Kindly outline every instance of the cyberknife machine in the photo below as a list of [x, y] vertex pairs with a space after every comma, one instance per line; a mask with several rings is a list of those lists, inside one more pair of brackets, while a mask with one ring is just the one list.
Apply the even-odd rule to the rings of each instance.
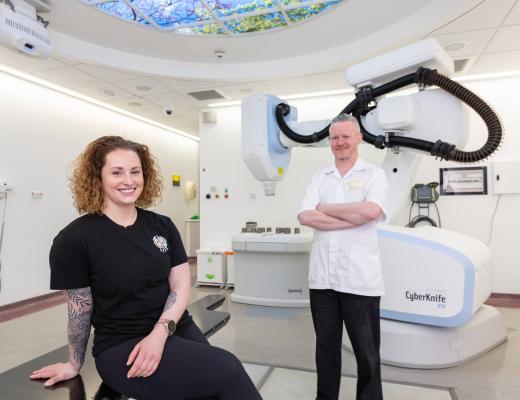
[[[495, 308], [483, 304], [491, 293], [491, 275], [492, 257], [490, 249], [482, 243], [466, 235], [433, 227], [409, 228], [383, 224], [378, 227], [378, 233], [382, 267], [385, 281], [386, 293], [381, 300], [381, 360], [387, 364], [417, 368], [441, 368], [456, 365], [465, 360], [478, 356], [506, 340], [505, 326], [502, 317]], [[351, 348], [348, 336], [344, 334], [344, 346]]]
[[[468, 236], [438, 228], [403, 228], [391, 224], [406, 198], [422, 154], [463, 163], [474, 163], [489, 157], [502, 141], [502, 128], [498, 117], [480, 98], [447, 77], [453, 73], [453, 63], [449, 56], [434, 39], [427, 39], [353, 66], [347, 70], [347, 81], [356, 88], [356, 98], [341, 111], [355, 116], [360, 124], [364, 140], [380, 149], [388, 149], [383, 165], [389, 184], [389, 200], [387, 206], [387, 223], [378, 227], [381, 258], [387, 294], [381, 299], [381, 358], [384, 363], [409, 367], [428, 368], [448, 367], [477, 356], [506, 340], [505, 326], [500, 314], [492, 307], [482, 305], [491, 293], [491, 251], [484, 244]], [[327, 145], [328, 121], [301, 123], [297, 121], [296, 109], [275, 96], [255, 95], [244, 100], [242, 104], [242, 144], [244, 161], [255, 177], [264, 183], [265, 195], [274, 195], [276, 182], [282, 180], [289, 164], [291, 147], [296, 144], [313, 147]], [[467, 138], [467, 109], [463, 103], [474, 109], [483, 119], [488, 129], [488, 138], [482, 148], [472, 151], [463, 151]], [[395, 97], [382, 97], [388, 93], [416, 83], [420, 90], [414, 94]], [[344, 334], [344, 344], [349, 347], [348, 336]], [[440, 88], [424, 90], [428, 85]]]

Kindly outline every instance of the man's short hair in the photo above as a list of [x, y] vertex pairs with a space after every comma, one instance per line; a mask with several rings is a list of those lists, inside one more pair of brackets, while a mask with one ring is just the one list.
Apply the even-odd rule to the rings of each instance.
[[357, 119], [353, 116], [349, 114], [343, 113], [342, 113], [338, 115], [331, 121], [329, 128], [329, 136], [330, 134], [330, 130], [334, 124], [338, 123], [343, 122], [349, 121], [353, 123], [358, 133], [361, 133], [361, 131], [359, 123]]

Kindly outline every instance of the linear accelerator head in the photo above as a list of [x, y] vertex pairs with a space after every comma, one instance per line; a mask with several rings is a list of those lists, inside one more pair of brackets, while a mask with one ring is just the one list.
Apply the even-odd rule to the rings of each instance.
[[[242, 99], [241, 113], [242, 119], [241, 123], [242, 137], [242, 157], [247, 166], [256, 179], [264, 183], [265, 195], [270, 196], [274, 195], [276, 182], [282, 180], [289, 164], [291, 155], [290, 149], [285, 147], [280, 141], [279, 129], [275, 117], [275, 109], [278, 104], [286, 102], [274, 96], [262, 94], [258, 94]], [[297, 119], [297, 110], [292, 107], [289, 116], [290, 121]]]

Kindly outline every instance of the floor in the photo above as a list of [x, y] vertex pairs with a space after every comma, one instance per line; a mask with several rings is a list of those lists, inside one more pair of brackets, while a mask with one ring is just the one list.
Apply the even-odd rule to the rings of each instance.
[[[280, 308], [244, 305], [227, 300], [219, 310], [230, 312], [231, 318], [227, 325], [210, 338], [211, 344], [230, 350], [241, 359], [252, 378], [260, 388], [264, 400], [312, 399], [315, 388], [314, 357], [314, 336], [309, 308]], [[508, 341], [478, 358], [452, 368], [433, 370], [409, 369], [383, 365], [384, 394], [386, 400], [404, 400], [421, 398], [421, 400], [517, 400], [520, 396], [520, 310], [512, 308], [499, 308], [508, 326]], [[0, 323], [0, 373], [22, 363], [66, 344], [66, 307], [62, 304], [28, 315]], [[355, 383], [355, 361], [350, 353], [343, 351], [343, 377], [341, 399], [354, 399]], [[192, 289], [191, 302], [210, 293], [230, 294], [232, 290], [200, 287]]]

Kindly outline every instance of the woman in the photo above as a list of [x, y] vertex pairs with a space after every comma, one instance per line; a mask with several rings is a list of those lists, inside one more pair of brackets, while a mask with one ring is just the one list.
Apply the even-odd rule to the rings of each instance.
[[169, 218], [143, 209], [154, 205], [159, 198], [162, 188], [162, 181], [148, 147], [116, 136], [105, 136], [91, 142], [76, 161], [71, 186], [75, 206], [80, 213], [85, 213], [62, 230], [54, 240], [50, 253], [51, 289], [65, 289], [68, 301], [69, 362], [50, 365], [33, 372], [31, 379], [47, 379], [45, 386], [76, 377], [83, 363], [92, 323], [94, 330], [93, 354], [98, 372], [105, 383], [116, 391], [140, 400], [162, 400], [209, 398], [246, 400], [261, 398], [238, 359], [229, 352], [211, 346], [186, 311], [190, 288], [190, 274], [186, 256], [178, 230]]

